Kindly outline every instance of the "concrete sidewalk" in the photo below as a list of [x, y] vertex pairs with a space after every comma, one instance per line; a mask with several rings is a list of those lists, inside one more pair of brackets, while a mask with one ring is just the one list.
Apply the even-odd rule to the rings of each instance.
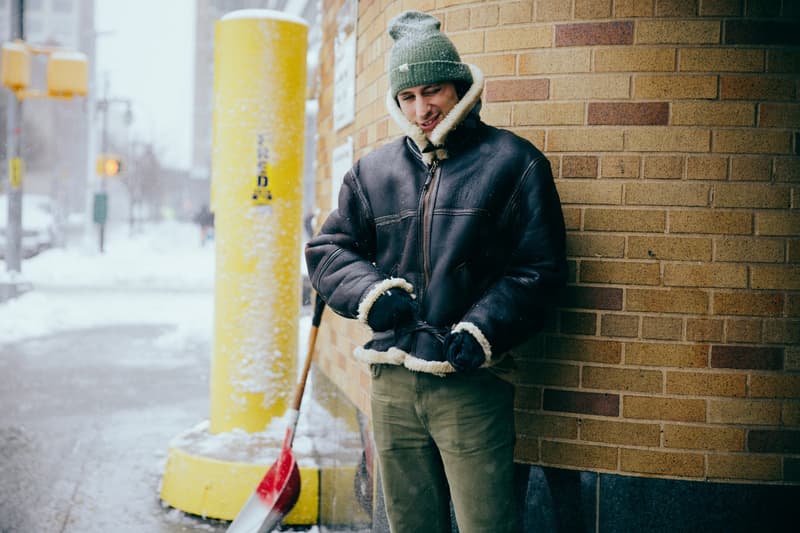
[[[0, 533], [135, 533], [224, 532], [229, 523], [185, 514], [160, 502], [159, 491], [170, 440], [208, 417], [211, 347], [206, 339], [180, 348], [166, 347], [154, 341], [171, 330], [171, 326], [127, 325], [71, 331], [0, 345], [0, 505]], [[109, 305], [124, 305], [125, 294], [108, 293]], [[338, 496], [352, 498], [352, 475], [347, 483], [350, 494]], [[365, 532], [364, 525], [351, 530]]]

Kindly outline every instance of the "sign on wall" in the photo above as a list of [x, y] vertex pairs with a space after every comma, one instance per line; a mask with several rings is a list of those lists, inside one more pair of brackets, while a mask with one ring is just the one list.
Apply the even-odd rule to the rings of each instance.
[[353, 163], [353, 142], [352, 137], [348, 137], [346, 142], [334, 148], [332, 158], [331, 202], [331, 210], [336, 209], [338, 205], [338, 195], [344, 176], [350, 169]]
[[355, 107], [356, 51], [356, 36], [357, 0], [346, 0], [337, 14], [337, 33], [335, 41], [335, 53], [333, 119], [335, 132], [354, 121]]

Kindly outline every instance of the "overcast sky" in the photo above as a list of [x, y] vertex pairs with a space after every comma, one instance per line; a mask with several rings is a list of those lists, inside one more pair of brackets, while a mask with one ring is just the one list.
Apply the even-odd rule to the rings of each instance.
[[97, 95], [103, 95], [103, 80], [108, 74], [110, 98], [127, 98], [133, 101], [133, 139], [142, 142], [154, 142], [168, 166], [189, 169], [191, 160], [191, 146], [194, 73], [194, 31], [195, 0], [95, 0], [95, 25], [98, 32], [96, 56]]

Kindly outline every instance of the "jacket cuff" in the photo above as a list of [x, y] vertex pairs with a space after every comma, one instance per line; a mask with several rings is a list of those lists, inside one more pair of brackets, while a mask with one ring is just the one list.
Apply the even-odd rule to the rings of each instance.
[[367, 318], [371, 309], [374, 304], [383, 293], [392, 288], [399, 288], [407, 292], [413, 296], [413, 285], [402, 278], [389, 278], [381, 281], [374, 285], [367, 292], [360, 302], [358, 307], [357, 320], [363, 324], [367, 324]]
[[483, 350], [485, 357], [485, 363], [488, 364], [492, 361], [492, 353], [491, 344], [481, 330], [474, 324], [470, 322], [460, 322], [452, 328], [452, 334], [461, 331], [465, 331], [474, 337]]

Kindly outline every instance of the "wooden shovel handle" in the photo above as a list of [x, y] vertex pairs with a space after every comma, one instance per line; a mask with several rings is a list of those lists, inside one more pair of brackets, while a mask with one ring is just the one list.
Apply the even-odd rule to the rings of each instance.
[[325, 305], [324, 300], [317, 294], [315, 300], [314, 311], [312, 317], [312, 325], [309, 332], [308, 351], [301, 376], [296, 388], [295, 395], [293, 400], [292, 409], [299, 411], [305, 387], [310, 369], [316, 342], [318, 331]]

